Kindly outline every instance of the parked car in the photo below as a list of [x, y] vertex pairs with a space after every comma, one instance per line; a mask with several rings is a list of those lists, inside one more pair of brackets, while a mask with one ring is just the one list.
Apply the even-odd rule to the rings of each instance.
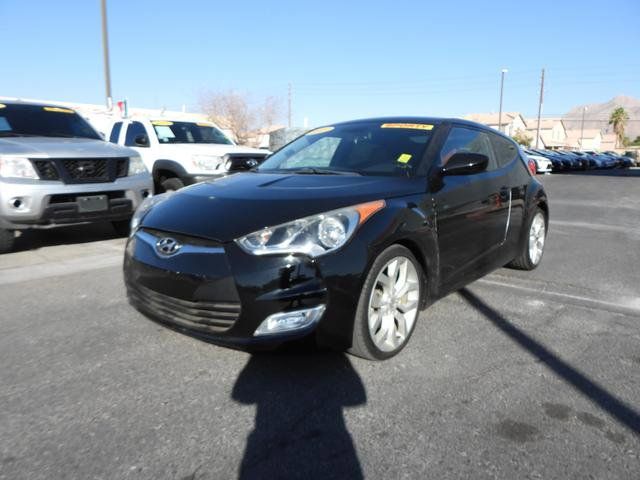
[[196, 122], [166, 119], [153, 120], [145, 119], [119, 120], [112, 127], [109, 138], [111, 142], [135, 149], [153, 176], [156, 192], [173, 191], [197, 182], [257, 166], [270, 152], [260, 149], [238, 146], [211, 122]]
[[635, 165], [635, 161], [630, 157], [624, 156], [612, 151], [605, 151], [604, 154], [610, 157], [615, 159], [617, 163], [617, 167], [622, 168], [629, 168]]
[[141, 206], [132, 222], [132, 234], [125, 249], [124, 274], [129, 300], [137, 309], [156, 320], [220, 344], [246, 347], [271, 346], [313, 334], [318, 344], [346, 350], [361, 357], [380, 360], [396, 355], [408, 342], [421, 310], [441, 297], [506, 264], [528, 271], [537, 267], [542, 259], [548, 223], [548, 204], [543, 185], [531, 175], [516, 143], [490, 128], [472, 122], [431, 118], [385, 118], [347, 122], [314, 129], [281, 149], [254, 170], [200, 183], [170, 194], [157, 195]]
[[536, 153], [528, 149], [524, 149], [524, 152], [528, 158], [534, 161], [535, 165], [535, 173], [550, 173], [552, 170], [552, 164], [551, 160]]
[[12, 250], [16, 231], [98, 221], [111, 221], [118, 232], [126, 234], [134, 211], [144, 198], [152, 194], [152, 180], [140, 157], [135, 151], [105, 142], [93, 128], [72, 109], [53, 105], [23, 102], [5, 102], [0, 104], [0, 254]]
[[584, 151], [589, 155], [598, 163], [598, 168], [605, 168], [603, 169], [615, 168], [617, 165], [617, 160], [607, 155], [598, 152], [592, 151]]
[[539, 149], [530, 149], [533, 153], [549, 160], [552, 164], [552, 172], [558, 172], [562, 171], [566, 169], [566, 167], [562, 160], [556, 156], [552, 155], [549, 155], [548, 151]]

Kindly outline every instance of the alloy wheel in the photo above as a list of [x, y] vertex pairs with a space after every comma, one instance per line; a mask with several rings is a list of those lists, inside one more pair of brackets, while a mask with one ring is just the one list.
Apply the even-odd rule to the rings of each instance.
[[543, 253], [546, 236], [546, 231], [545, 220], [543, 214], [538, 212], [535, 216], [531, 224], [529, 235], [529, 257], [533, 265], [537, 265], [540, 261]]
[[369, 300], [368, 311], [368, 326], [370, 337], [377, 348], [384, 352], [391, 352], [401, 347], [411, 332], [418, 313], [420, 294], [419, 276], [415, 266], [407, 257], [398, 256], [391, 259], [379, 272], [374, 283]]

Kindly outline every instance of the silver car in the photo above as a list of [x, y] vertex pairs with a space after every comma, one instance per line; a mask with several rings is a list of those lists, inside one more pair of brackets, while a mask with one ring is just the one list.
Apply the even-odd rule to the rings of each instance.
[[153, 193], [153, 183], [150, 175], [136, 152], [107, 142], [75, 111], [65, 107], [23, 102], [1, 102], [0, 107], [0, 254], [12, 250], [16, 231], [34, 228], [50, 228], [63, 225], [101, 221], [111, 221], [119, 233], [126, 234], [131, 216], [143, 199]]

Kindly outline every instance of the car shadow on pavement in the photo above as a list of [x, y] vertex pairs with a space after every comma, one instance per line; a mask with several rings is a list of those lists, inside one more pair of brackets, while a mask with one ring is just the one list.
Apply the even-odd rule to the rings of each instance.
[[255, 426], [248, 439], [239, 471], [239, 479], [263, 479], [289, 478], [356, 479], [364, 477], [351, 436], [347, 429], [343, 413], [344, 407], [366, 404], [366, 392], [362, 381], [344, 354], [332, 352], [294, 352], [280, 351], [267, 354], [253, 354], [241, 372], [233, 388], [232, 399], [244, 404], [256, 404]]
[[500, 313], [488, 305], [472, 292], [465, 288], [458, 292], [463, 299], [515, 342], [546, 365], [552, 372], [570, 385], [613, 418], [636, 434], [640, 434], [640, 414], [631, 407], [563, 360], [555, 353], [528, 335], [510, 322]]
[[112, 239], [123, 237], [117, 234], [110, 223], [96, 223], [94, 224], [77, 225], [46, 229], [35, 229], [22, 231], [15, 240], [14, 252], [34, 250], [45, 247], [51, 246], [80, 244]]

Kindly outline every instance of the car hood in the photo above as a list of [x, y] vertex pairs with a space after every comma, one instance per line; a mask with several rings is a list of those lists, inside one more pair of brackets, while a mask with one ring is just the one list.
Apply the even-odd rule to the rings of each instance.
[[168, 158], [173, 158], [196, 155], [223, 156], [227, 154], [231, 154], [254, 155], [259, 158], [267, 155], [271, 152], [264, 150], [235, 145], [215, 144], [160, 144], [157, 151]]
[[133, 150], [104, 141], [95, 139], [79, 138], [35, 137], [9, 137], [0, 139], [0, 155], [17, 155], [30, 157], [51, 158], [90, 157], [114, 157], [133, 156], [138, 154]]
[[142, 225], [149, 228], [227, 242], [265, 227], [273, 226], [307, 216], [365, 202], [425, 192], [426, 184], [425, 178], [380, 177], [349, 175], [324, 175], [268, 174], [245, 172], [191, 186], [177, 192], [168, 199], [154, 207], [143, 219]]

